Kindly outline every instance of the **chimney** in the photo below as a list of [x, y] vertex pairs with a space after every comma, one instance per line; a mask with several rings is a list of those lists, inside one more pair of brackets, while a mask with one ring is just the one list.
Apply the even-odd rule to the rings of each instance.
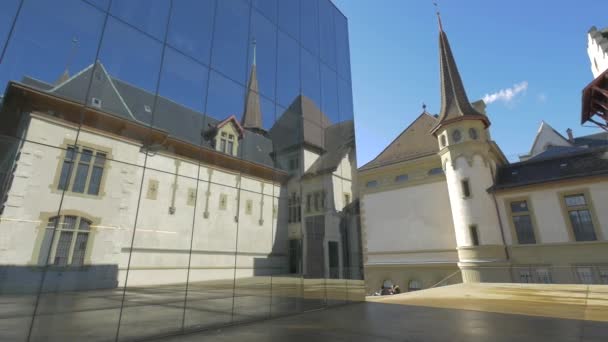
[[567, 132], [569, 142], [574, 143], [574, 139], [573, 132], [571, 128], [569, 128], [565, 131]]

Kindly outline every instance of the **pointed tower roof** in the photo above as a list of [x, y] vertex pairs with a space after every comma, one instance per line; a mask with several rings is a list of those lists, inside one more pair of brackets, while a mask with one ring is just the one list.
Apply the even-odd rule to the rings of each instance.
[[443, 125], [450, 122], [469, 119], [483, 120], [487, 128], [490, 124], [488, 118], [476, 110], [469, 101], [452, 52], [450, 46], [447, 36], [442, 25], [440, 14], [437, 12], [439, 24], [439, 43], [440, 65], [441, 93], [441, 108], [439, 115], [438, 123], [432, 131], [434, 133]]
[[262, 113], [260, 107], [259, 89], [257, 77], [256, 56], [256, 43], [254, 39], [253, 46], [253, 60], [245, 102], [245, 106], [241, 122], [241, 124], [244, 128], [263, 131], [262, 122]]

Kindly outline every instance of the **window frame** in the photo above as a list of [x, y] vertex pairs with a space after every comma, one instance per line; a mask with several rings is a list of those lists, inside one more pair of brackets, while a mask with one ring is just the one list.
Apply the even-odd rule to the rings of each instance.
[[[506, 211], [508, 216], [508, 220], [511, 233], [511, 244], [514, 245], [532, 245], [532, 246], [540, 244], [542, 240], [539, 232], [537, 223], [535, 217], [532, 202], [529, 196], [520, 196], [518, 197], [514, 197], [508, 198], [504, 200]], [[516, 216], [524, 216], [529, 215], [535, 240], [535, 243], [520, 243], [517, 233], [517, 231], [513, 217]], [[520, 202], [525, 201], [527, 205], [528, 210], [525, 212], [513, 212], [511, 207], [511, 203], [516, 202]]]
[[470, 242], [470, 246], [473, 247], [477, 247], [481, 245], [480, 240], [478, 225], [476, 224], [469, 224], [468, 227]]
[[[86, 267], [91, 264], [91, 256], [92, 248], [97, 231], [97, 226], [100, 222], [100, 218], [92, 217], [86, 213], [76, 210], [67, 210], [59, 212], [44, 212], [40, 214], [38, 230], [35, 243], [30, 264], [41, 267], [64, 268], [71, 268]], [[55, 265], [55, 259], [58, 245], [62, 232], [71, 232], [71, 237], [68, 257], [68, 261], [66, 265]], [[82, 264], [73, 265], [74, 257], [78, 236], [83, 233], [87, 233], [87, 240], [82, 259]], [[52, 239], [48, 247], [48, 258], [45, 264], [41, 254], [46, 234], [48, 229], [52, 229], [51, 233]], [[76, 221], [73, 229], [66, 229], [62, 226], [65, 221], [65, 217], [76, 217]], [[88, 230], [81, 230], [81, 224], [83, 220], [88, 222]], [[49, 223], [54, 218], [59, 218], [52, 228], [49, 228]]]
[[[582, 243], [588, 242], [603, 241], [604, 239], [599, 223], [591, 195], [588, 188], [579, 188], [558, 192], [558, 199], [567, 231], [571, 242]], [[575, 234], [573, 225], [571, 221], [569, 213], [575, 210], [587, 210], [591, 218], [591, 222], [593, 226], [593, 230], [595, 234], [595, 240], [577, 240]], [[566, 204], [566, 197], [575, 195], [583, 195], [586, 203], [585, 205], [569, 207]]]
[[469, 199], [473, 197], [472, 194], [471, 187], [470, 183], [469, 178], [464, 178], [460, 180], [461, 190], [461, 194], [463, 199]]
[[[76, 144], [74, 140], [64, 140], [62, 146], [62, 151], [57, 158], [58, 161], [53, 183], [50, 186], [51, 192], [58, 194], [64, 193], [74, 196], [97, 199], [105, 197], [105, 186], [106, 180], [111, 169], [111, 160], [113, 160], [111, 149], [98, 145], [80, 141]], [[90, 161], [85, 163], [88, 165], [83, 192], [79, 192], [73, 191], [78, 170], [83, 154], [83, 150], [89, 150], [92, 152]], [[95, 169], [100, 167], [102, 168], [97, 194], [93, 194], [89, 193], [92, 183], [91, 183]], [[70, 148], [73, 148], [73, 156], [70, 160], [71, 164], [67, 178], [67, 183], [62, 187], [62, 174]], [[100, 159], [103, 154], [103, 164], [98, 164], [98, 159]]]

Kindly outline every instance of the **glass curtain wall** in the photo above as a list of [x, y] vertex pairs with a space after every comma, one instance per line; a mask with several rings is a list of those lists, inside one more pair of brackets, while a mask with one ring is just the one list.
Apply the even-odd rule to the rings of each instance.
[[171, 334], [285, 315], [363, 299], [364, 293], [358, 199], [355, 182], [356, 163], [347, 18], [328, 0], [8, 0], [0, 2], [0, 83], [3, 87], [0, 114], [0, 341], [124, 341]]

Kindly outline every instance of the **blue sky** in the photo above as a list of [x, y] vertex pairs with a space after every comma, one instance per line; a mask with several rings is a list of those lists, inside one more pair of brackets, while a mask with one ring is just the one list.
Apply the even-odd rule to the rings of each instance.
[[[517, 160], [517, 156], [528, 151], [542, 119], [564, 135], [568, 127], [573, 128], [575, 136], [595, 133], [600, 129], [580, 126], [581, 89], [593, 79], [586, 49], [588, 29], [593, 25], [600, 27], [608, 26], [606, 16], [607, 0], [570, 1], [566, 0], [522, 0], [500, 1], [476, 0], [440, 1], [444, 28], [447, 34], [470, 100], [474, 101], [508, 88], [521, 90], [509, 100], [498, 100], [488, 105], [487, 111], [492, 122], [491, 131], [494, 138], [510, 160]], [[349, 19], [352, 72], [358, 155], [358, 164], [362, 165], [376, 156], [421, 113], [423, 101], [431, 113], [438, 113], [440, 104], [438, 65], [438, 29], [432, 0], [333, 0]]]

